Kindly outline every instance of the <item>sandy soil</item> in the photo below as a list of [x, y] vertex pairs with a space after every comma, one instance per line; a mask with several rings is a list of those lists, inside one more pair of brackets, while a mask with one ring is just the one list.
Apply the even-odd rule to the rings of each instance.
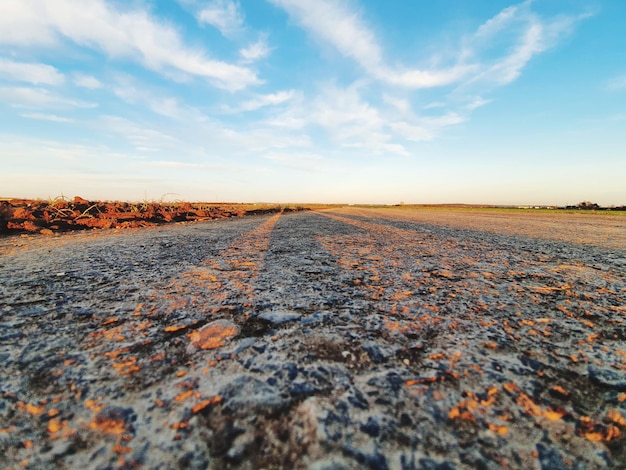
[[460, 213], [350, 209], [270, 215], [123, 231], [106, 230], [53, 237], [7, 237], [0, 239], [0, 448], [5, 468], [309, 468], [314, 469], [587, 468], [624, 468], [626, 464], [626, 249], [613, 243], [625, 234], [600, 218], [520, 217], [482, 217]]
[[[368, 209], [361, 214], [399, 220], [405, 220], [498, 233], [518, 235], [589, 245], [594, 245], [623, 250], [626, 246], [626, 217], [613, 215], [606, 212], [598, 212], [591, 214], [573, 214], [556, 210], [551, 213], [515, 211], [454, 209], [394, 209]], [[349, 211], [355, 213], [355, 208]]]

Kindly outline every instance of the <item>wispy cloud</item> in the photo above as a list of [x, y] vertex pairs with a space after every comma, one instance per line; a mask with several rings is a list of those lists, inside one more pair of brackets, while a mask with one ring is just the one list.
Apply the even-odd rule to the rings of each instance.
[[65, 76], [54, 67], [49, 65], [40, 63], [20, 62], [15, 61], [5, 58], [0, 58], [0, 78], [6, 80], [19, 81], [39, 85], [61, 85], [65, 80]]
[[25, 118], [38, 120], [42, 120], [54, 122], [65, 123], [73, 122], [73, 119], [68, 118], [59, 116], [53, 114], [35, 113], [23, 113], [19, 115]]
[[143, 163], [143, 166], [149, 166], [161, 168], [174, 169], [203, 169], [212, 168], [216, 166], [214, 165], [205, 164], [199, 163], [195, 163], [176, 161], [150, 161]]
[[445, 114], [437, 116], [423, 116], [413, 117], [410, 122], [404, 121], [398, 121], [392, 122], [388, 125], [392, 130], [403, 138], [409, 141], [419, 142], [424, 141], [430, 141], [437, 137], [440, 133], [448, 127], [456, 125], [466, 121], [467, 117], [454, 112], [449, 112]]
[[137, 105], [141, 105], [155, 113], [173, 119], [181, 121], [192, 121], [201, 122], [207, 120], [206, 116], [197, 109], [187, 105], [174, 97], [168, 96], [161, 91], [157, 90], [153, 90], [148, 86], [127, 75], [119, 74], [114, 78], [113, 92], [117, 97], [130, 104]]
[[486, 105], [493, 101], [489, 99], [485, 99], [479, 96], [473, 98], [465, 105], [464, 106], [465, 109], [471, 111], [478, 108]]
[[436, 135], [434, 131], [418, 125], [410, 124], [404, 121], [399, 121], [390, 123], [389, 126], [393, 131], [402, 136], [406, 140], [418, 142], [423, 141], [431, 141]]
[[402, 113], [406, 113], [410, 112], [411, 108], [411, 104], [408, 99], [395, 97], [388, 94], [383, 94], [382, 98], [384, 102], [394, 107], [398, 111]]
[[240, 49], [239, 52], [240, 56], [245, 60], [251, 62], [267, 57], [271, 53], [271, 49], [268, 45], [267, 38], [267, 34], [262, 34], [257, 41], [249, 45], [248, 47]]
[[524, 67], [536, 56], [554, 46], [564, 35], [569, 34], [578, 22], [588, 17], [588, 14], [552, 17], [542, 17], [532, 11], [532, 2], [528, 0], [521, 3], [504, 9], [492, 18], [483, 23], [474, 34], [465, 39], [465, 45], [462, 55], [467, 60], [474, 60], [481, 65], [476, 73], [472, 76], [468, 83], [485, 82], [497, 85], [505, 85], [514, 81], [519, 77]]
[[158, 151], [166, 149], [172, 149], [180, 142], [177, 138], [156, 129], [148, 127], [125, 118], [117, 116], [103, 116], [100, 121], [103, 127], [107, 130], [115, 133], [126, 139], [135, 149], [140, 151], [148, 149], [154, 151]]
[[45, 89], [36, 87], [0, 87], [0, 101], [7, 103], [14, 107], [23, 108], [41, 108], [48, 109], [71, 108], [95, 108], [98, 104], [71, 99]]
[[327, 159], [316, 154], [299, 152], [293, 153], [271, 152], [264, 156], [267, 160], [288, 168], [309, 173], [312, 172], [326, 172], [329, 166], [329, 162]]
[[393, 136], [386, 133], [378, 132], [380, 133], [372, 133], [364, 136], [363, 140], [351, 143], [346, 143], [342, 146], [349, 148], [362, 149], [374, 155], [385, 155], [394, 154], [406, 157], [411, 156], [411, 152], [406, 149], [404, 145], [392, 141]]
[[613, 78], [608, 81], [607, 85], [608, 89], [613, 90], [622, 90], [626, 89], [626, 74], [625, 74]]
[[[551, 47], [564, 35], [571, 31], [574, 25], [589, 15], [560, 16], [552, 18], [542, 18], [531, 10], [532, 2], [528, 0], [519, 4], [506, 8], [478, 27], [475, 33], [465, 38], [459, 38], [459, 52], [449, 58], [450, 65], [437, 68], [417, 68], [411, 65], [392, 66], [372, 28], [362, 19], [358, 12], [349, 8], [349, 3], [339, 0], [268, 0], [273, 4], [285, 10], [292, 20], [321, 42], [331, 46], [340, 54], [355, 61], [370, 77], [388, 84], [412, 89], [441, 87], [447, 85], [464, 85], [476, 82], [489, 82], [496, 85], [504, 85], [514, 81], [532, 58]], [[435, 62], [432, 57], [425, 57], [425, 62]], [[495, 51], [494, 45], [506, 44]]]
[[92, 89], [97, 89], [103, 86], [101, 82], [93, 76], [80, 73], [75, 73], [72, 79], [74, 84], [82, 88]]
[[29, 45], [42, 45], [49, 46], [61, 39], [67, 39], [80, 46], [100, 50], [112, 57], [129, 57], [136, 60], [149, 69], [159, 72], [177, 71], [207, 79], [216, 86], [231, 90], [238, 90], [261, 83], [254, 71], [246, 67], [208, 58], [206, 51], [186, 46], [175, 28], [151, 16], [144, 10], [121, 10], [103, 0], [92, 0], [79, 6], [72, 0], [22, 0], [18, 2], [3, 2], [0, 8], [0, 44]]
[[334, 0], [268, 0], [273, 4], [286, 10], [292, 19], [303, 27], [319, 40], [331, 45], [342, 55], [352, 59], [374, 78], [392, 84], [412, 88], [425, 88], [446, 85], [459, 80], [473, 70], [473, 66], [459, 64], [449, 69], [439, 70], [423, 70], [410, 68], [398, 69], [391, 67], [386, 63], [382, 49], [376, 36], [360, 17], [357, 13], [348, 9], [345, 3]]
[[346, 88], [327, 86], [315, 101], [310, 112], [310, 120], [314, 123], [325, 128], [329, 132], [340, 140], [361, 135], [365, 135], [381, 128], [384, 121], [378, 110], [362, 98], [357, 85]]
[[197, 16], [199, 21], [210, 25], [218, 29], [222, 35], [229, 37], [237, 33], [242, 29], [244, 22], [244, 17], [238, 2], [231, 0], [214, 0], [209, 2], [199, 11]]
[[267, 106], [279, 105], [293, 99], [296, 94], [294, 90], [286, 90], [275, 93], [256, 96], [254, 99], [247, 101], [241, 104], [238, 109], [244, 111], [252, 111]]

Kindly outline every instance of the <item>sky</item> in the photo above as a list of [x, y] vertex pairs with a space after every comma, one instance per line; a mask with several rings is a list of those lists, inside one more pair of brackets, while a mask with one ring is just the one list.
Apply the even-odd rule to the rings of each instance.
[[626, 204], [626, 1], [620, 0], [384, 0], [0, 0], [0, 197], [48, 198], [81, 196], [90, 200], [343, 203], [445, 203], [562, 205], [590, 201], [606, 206]]

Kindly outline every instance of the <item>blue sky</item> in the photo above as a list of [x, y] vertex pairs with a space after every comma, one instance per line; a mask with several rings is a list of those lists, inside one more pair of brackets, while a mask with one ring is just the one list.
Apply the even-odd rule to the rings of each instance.
[[117, 0], [3, 0], [0, 11], [0, 196], [43, 198], [78, 195], [91, 199], [280, 202], [574, 204], [586, 199], [605, 205], [626, 204], [626, 2], [619, 0], [541, 0], [518, 2], [495, 0]]

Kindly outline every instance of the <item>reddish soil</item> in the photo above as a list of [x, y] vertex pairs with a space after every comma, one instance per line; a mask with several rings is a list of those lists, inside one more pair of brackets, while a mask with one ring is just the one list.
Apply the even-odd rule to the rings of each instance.
[[101, 229], [143, 227], [166, 223], [218, 219], [254, 214], [296, 210], [292, 208], [282, 208], [278, 206], [258, 206], [231, 204], [193, 203], [166, 203], [146, 202], [138, 203], [89, 201], [76, 195], [73, 200], [57, 199], [50, 201], [22, 199], [0, 200], [0, 234], [29, 232], [34, 233], [38, 232], [47, 235], [59, 232], [97, 228]]

